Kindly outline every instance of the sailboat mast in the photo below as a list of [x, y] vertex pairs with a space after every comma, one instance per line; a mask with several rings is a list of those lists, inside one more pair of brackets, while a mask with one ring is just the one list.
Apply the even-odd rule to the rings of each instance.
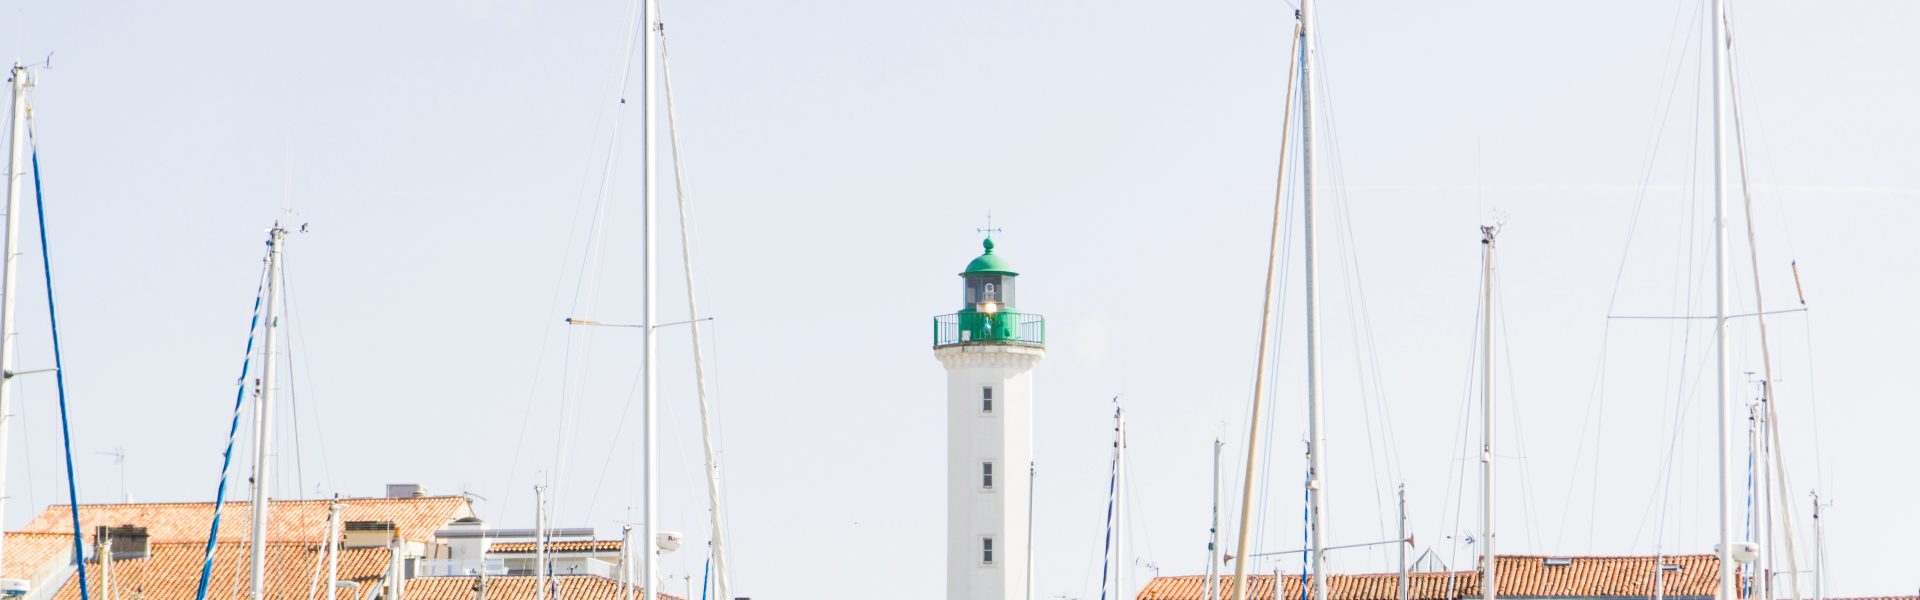
[[[1289, 70], [1287, 91], [1284, 97], [1280, 148], [1275, 190], [1275, 201], [1262, 306], [1259, 339], [1248, 429], [1247, 457], [1245, 461], [1239, 521], [1237, 525], [1235, 561], [1230, 600], [1246, 600], [1248, 596], [1248, 556], [1251, 552], [1250, 533], [1253, 512], [1255, 476], [1258, 471], [1261, 445], [1260, 425], [1263, 413], [1268, 367], [1267, 358], [1273, 333], [1273, 315], [1276, 309], [1275, 289], [1285, 206], [1285, 175], [1287, 171], [1287, 154], [1296, 79], [1299, 69]], [[1297, 44], [1304, 25], [1300, 21], [1300, 12], [1295, 12], [1296, 24], [1293, 41]], [[1297, 53], [1301, 47], [1295, 44], [1294, 48]]]
[[642, 591], [647, 600], [660, 597], [657, 588], [658, 555], [656, 548], [659, 528], [658, 478], [657, 291], [657, 220], [656, 209], [657, 183], [656, 171], [657, 103], [656, 82], [660, 48], [658, 7], [654, 0], [643, 0], [644, 43], [642, 73], [643, 107], [642, 115], [644, 191], [644, 316], [643, 385], [644, 425], [643, 468], [645, 473], [643, 487], [643, 520], [640, 547]]
[[249, 596], [250, 600], [262, 600], [264, 596], [266, 548], [266, 530], [270, 476], [272, 410], [277, 371], [275, 361], [279, 339], [279, 307], [278, 296], [280, 292], [282, 252], [286, 231], [276, 222], [270, 230], [267, 277], [266, 312], [261, 383], [257, 398], [254, 441], [255, 455], [251, 509], [252, 522]]
[[660, 33], [661, 72], [665, 94], [671, 157], [673, 161], [685, 285], [688, 303], [688, 318], [699, 408], [709, 503], [713, 576], [715, 598], [732, 599], [727, 556], [720, 474], [704, 361], [691, 244], [691, 235], [687, 202], [688, 192], [684, 163], [681, 156], [669, 53], [663, 28]]
[[1221, 455], [1224, 443], [1217, 437], [1212, 444], [1212, 504], [1206, 560], [1204, 600], [1219, 600], [1219, 534], [1221, 478], [1220, 463]]
[[[4, 264], [0, 266], [0, 517], [4, 517], [6, 460], [10, 427], [16, 332], [15, 306], [17, 281], [16, 270], [19, 255], [19, 212], [25, 175], [26, 155], [27, 90], [30, 85], [27, 68], [17, 63], [11, 67], [10, 77], [12, 94], [11, 113], [10, 152], [5, 219], [6, 234]], [[0, 557], [4, 557], [4, 546], [0, 544]]]
[[535, 552], [536, 590], [534, 596], [536, 600], [546, 600], [548, 591], [547, 586], [548, 569], [547, 552], [548, 545], [546, 508], [546, 486], [538, 483], [535, 487], [536, 502], [535, 537]]
[[[328, 523], [328, 535], [326, 545], [323, 550], [328, 555], [326, 597], [330, 600], [338, 597], [337, 592], [339, 577], [339, 558], [338, 554], [341, 544], [340, 536], [341, 523], [340, 518], [344, 505], [340, 503], [336, 494], [333, 502], [329, 504]], [[480, 570], [484, 573], [484, 562]]]
[[[1768, 424], [1763, 390], [1761, 400], [1750, 407], [1749, 443], [1751, 456], [1747, 477], [1751, 480], [1752, 507], [1751, 522], [1747, 525], [1754, 534], [1754, 541], [1759, 551], [1752, 576], [1751, 597], [1758, 600], [1770, 600], [1774, 597], [1771, 583], [1772, 563], [1771, 540], [1771, 495], [1767, 476], [1769, 471], [1768, 454], [1766, 439]], [[1761, 389], [1766, 390], [1764, 383]]]
[[1715, 266], [1715, 303], [1714, 334], [1716, 350], [1715, 369], [1716, 384], [1718, 465], [1719, 541], [1717, 548], [1719, 571], [1718, 598], [1729, 599], [1736, 597], [1733, 551], [1735, 526], [1734, 519], [1734, 496], [1733, 408], [1730, 392], [1730, 356], [1727, 345], [1729, 303], [1728, 290], [1729, 267], [1727, 209], [1727, 117], [1725, 108], [1728, 99], [1727, 42], [1725, 0], [1709, 0], [1711, 7], [1711, 29], [1713, 94], [1713, 163]]
[[1115, 416], [1115, 476], [1116, 480], [1114, 506], [1115, 568], [1114, 581], [1116, 597], [1126, 594], [1125, 581], [1125, 573], [1133, 567], [1127, 556], [1124, 535], [1126, 519], [1125, 512], [1128, 481], [1126, 477], [1126, 447], [1124, 423], [1124, 410], [1116, 407]]
[[1821, 502], [1817, 491], [1812, 494], [1813, 506], [1812, 516], [1814, 527], [1815, 542], [1814, 546], [1813, 595], [1814, 600], [1824, 600], [1824, 527], [1820, 517]]
[[1398, 565], [1397, 600], [1410, 600], [1409, 566], [1407, 560], [1411, 544], [1410, 535], [1407, 530], [1408, 521], [1406, 510], [1406, 492], [1404, 483], [1398, 487], [1398, 518], [1400, 539], [1396, 545], [1398, 549]]
[[1483, 250], [1483, 277], [1482, 384], [1483, 444], [1481, 459], [1482, 467], [1482, 508], [1481, 539], [1482, 545], [1482, 600], [1495, 600], [1497, 592], [1494, 522], [1495, 516], [1495, 465], [1494, 352], [1494, 280], [1495, 238], [1499, 229], [1495, 226], [1481, 226]]
[[1309, 471], [1308, 478], [1311, 549], [1312, 600], [1327, 600], [1325, 545], [1325, 428], [1322, 401], [1319, 283], [1316, 222], [1315, 117], [1314, 109], [1316, 28], [1312, 12], [1313, 0], [1300, 0], [1301, 35], [1301, 71], [1302, 185], [1306, 325], [1307, 395], [1309, 419]]

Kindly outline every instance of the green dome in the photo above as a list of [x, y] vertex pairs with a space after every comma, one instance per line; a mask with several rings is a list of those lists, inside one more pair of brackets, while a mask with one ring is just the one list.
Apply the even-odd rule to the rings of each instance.
[[984, 250], [983, 254], [971, 261], [961, 275], [980, 273], [995, 273], [1009, 275], [1019, 275], [1011, 269], [1010, 264], [1003, 258], [993, 253], [994, 244], [990, 237], [983, 240], [982, 245]]

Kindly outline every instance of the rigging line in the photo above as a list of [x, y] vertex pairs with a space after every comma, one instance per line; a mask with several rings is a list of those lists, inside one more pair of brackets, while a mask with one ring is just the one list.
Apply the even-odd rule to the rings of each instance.
[[[712, 341], [714, 369], [713, 381], [714, 389], [714, 395], [716, 399], [725, 397], [720, 386], [724, 380], [721, 367], [720, 336], [718, 330], [719, 324], [716, 320], [709, 331], [708, 335]], [[715, 432], [716, 445], [720, 448], [724, 449], [725, 431], [724, 423], [716, 423]], [[721, 500], [723, 509], [730, 511], [730, 498], [726, 488], [722, 488]], [[722, 538], [729, 544], [733, 543], [729, 534], [723, 534]], [[724, 456], [724, 451], [719, 451]]]
[[[74, 535], [73, 547], [81, 600], [88, 600], [86, 571], [82, 541], [80, 510], [74, 473], [70, 423], [55, 299], [55, 289], [53, 281], [43, 198], [43, 189], [37, 150], [37, 139], [32, 144], [31, 166], [34, 183], [36, 208], [48, 309], [48, 317], [55, 365], [54, 369], [66, 470], [70, 512]], [[32, 120], [28, 116], [29, 139], [33, 137]]]
[[679, 210], [680, 234], [688, 305], [690, 334], [702, 437], [713, 544], [711, 553], [717, 594], [722, 597], [731, 597], [730, 576], [724, 542], [724, 515], [721, 502], [721, 471], [713, 423], [717, 419], [710, 401], [701, 341], [692, 246], [691, 214], [688, 198], [691, 194], [686, 181], [685, 166], [680, 139], [666, 27], [662, 16], [659, 32], [660, 57], [666, 104], [676, 197]]
[[586, 510], [587, 520], [591, 524], [594, 512], [613, 459], [615, 455], [620, 453], [618, 444], [624, 433], [624, 425], [633, 403], [633, 399], [638, 395], [644, 371], [636, 371], [620, 413], [615, 423], [613, 436], [607, 443], [609, 451], [604, 460], [600, 473]]
[[[1616, 308], [1637, 230], [1646, 201], [1664, 132], [1677, 94], [1680, 76], [1690, 44], [1680, 44], [1681, 54], [1678, 60], [1674, 59], [1675, 40], [1680, 38], [1680, 32], [1685, 31], [1687, 41], [1691, 39], [1697, 27], [1681, 28], [1681, 16], [1688, 14], [1683, 4], [1677, 4], [1666, 51], [1667, 61], [1674, 65], [1674, 74], [1670, 84], [1660, 86], [1666, 94], [1656, 93], [1657, 119], [1647, 138], [1646, 165], [1641, 171], [1641, 177], [1630, 218], [1625, 242], [1622, 247], [1611, 292], [1609, 296], [1607, 313], [1612, 313]], [[1588, 552], [1591, 552], [1597, 518], [1599, 480], [1604, 443], [1605, 390], [1611, 327], [1604, 325], [1600, 353], [1592, 388], [1583, 417], [1592, 416], [1594, 424], [1594, 464], [1591, 487], [1596, 497], [1589, 500]], [[1569, 479], [1567, 497], [1572, 498], [1578, 476], [1577, 469], [1586, 448], [1587, 429], [1583, 423], [1574, 461], [1576, 472]], [[1570, 510], [1564, 514], [1557, 538], [1562, 538]], [[1556, 538], [1556, 547], [1563, 543]]]
[[[312, 418], [314, 422], [322, 469], [320, 475], [328, 488], [333, 488], [334, 482], [331, 477], [330, 466], [325, 438], [325, 426], [321, 411], [316, 384], [310, 378], [307, 382], [308, 393], [314, 401], [310, 409], [313, 413]], [[289, 321], [297, 321], [293, 314], [305, 315], [304, 311], [298, 311], [294, 288], [289, 284], [290, 278], [286, 276], [290, 267], [284, 251], [280, 261], [282, 276], [281, 287], [285, 297], [286, 307]], [[306, 337], [303, 332], [297, 339], [289, 335], [288, 356], [290, 388], [295, 388], [292, 384], [294, 357], [293, 350], [296, 346], [300, 347], [299, 360], [304, 370], [310, 374], [313, 370], [307, 356], [305, 343]]]
[[[1343, 262], [1343, 268], [1350, 268], [1349, 289], [1358, 296], [1359, 310], [1352, 317], [1358, 320], [1360, 329], [1366, 332], [1366, 358], [1370, 362], [1373, 376], [1373, 398], [1380, 412], [1383, 430], [1382, 453], [1388, 460], [1387, 476], [1391, 479], [1398, 470], [1397, 446], [1391, 445], [1390, 425], [1391, 419], [1385, 396], [1386, 392], [1374, 340], [1370, 309], [1366, 300], [1363, 276], [1360, 265], [1345, 177], [1343, 151], [1338, 130], [1330, 63], [1326, 51], [1320, 48], [1318, 73], [1326, 96], [1325, 109], [1335, 196], [1341, 209], [1335, 215], [1344, 226], [1348, 253], [1342, 260], [1351, 260], [1350, 267]], [[1376, 509], [1381, 536], [1386, 537], [1385, 487], [1375, 479]], [[1372, 425], [1369, 421], [1369, 452], [1373, 450]], [[1366, 379], [1363, 371], [1361, 378], [1362, 392], [1364, 397]], [[1348, 297], [1350, 313], [1354, 298]], [[1356, 365], [1361, 362], [1356, 348]]]
[[[507, 486], [498, 509], [497, 521], [506, 518], [514, 488], [513, 482], [517, 477], [520, 460], [540, 390], [539, 370], [545, 365], [545, 358], [551, 346], [551, 336], [543, 334], [550, 325], [543, 317], [537, 329], [543, 333], [536, 355], [534, 376], [528, 392], [507, 477]], [[579, 233], [581, 207], [586, 206], [588, 175], [583, 173], [575, 215], [570, 224], [567, 249], [561, 253], [560, 267], [557, 271], [547, 314], [556, 314], [565, 286], [567, 265], [571, 263], [572, 242]], [[633, 30], [629, 31], [617, 95], [618, 101], [614, 109], [616, 123], [627, 89], [628, 74], [631, 70], [633, 39], [639, 28], [637, 2], [630, 2], [627, 21], [635, 22]], [[612, 153], [618, 138], [617, 130], [609, 137], [607, 152]], [[589, 223], [597, 223], [600, 204], [595, 202]], [[564, 389], [567, 374], [564, 365], [560, 377]], [[571, 328], [567, 328], [566, 342], [571, 344]]]
[[[288, 333], [288, 342], [285, 348], [288, 380], [287, 386], [288, 400], [294, 450], [292, 461], [294, 465], [296, 489], [294, 497], [305, 500], [304, 475], [304, 454], [301, 447], [299, 419], [299, 405], [297, 401], [298, 381], [296, 377], [293, 327], [291, 327], [292, 315], [290, 311], [286, 317], [289, 322]], [[284, 266], [281, 286], [285, 288]], [[304, 337], [304, 330], [300, 333]]]
[[[1679, 332], [1670, 334], [1667, 351], [1665, 378], [1660, 388], [1675, 385], [1675, 419], [1668, 451], [1660, 464], [1655, 482], [1656, 495], [1649, 498], [1649, 504], [1636, 531], [1633, 545], [1637, 545], [1639, 537], [1657, 501], [1660, 508], [1660, 519], [1656, 529], [1655, 545], [1660, 544], [1659, 535], [1663, 532], [1670, 489], [1670, 475], [1686, 401], [1686, 358], [1691, 352], [1692, 328], [1682, 327]], [[1696, 61], [1696, 84], [1693, 119], [1694, 146], [1690, 165], [1687, 203], [1689, 220], [1682, 243], [1685, 262], [1674, 270], [1674, 294], [1683, 311], [1690, 312], [1695, 301], [1694, 286], [1696, 277], [1687, 276], [1696, 272], [1695, 258], [1699, 251], [1697, 241], [1699, 204], [1698, 189], [1700, 150], [1699, 145], [1700, 129], [1701, 79], [1702, 61]], [[1673, 358], [1676, 335], [1678, 339], [1680, 360]]]
[[[1273, 337], [1269, 346], [1271, 354], [1265, 367], [1268, 373], [1278, 373], [1284, 355], [1286, 327], [1290, 304], [1291, 261], [1295, 228], [1295, 194], [1292, 188], [1278, 187], [1276, 193], [1281, 199], [1282, 218], [1278, 275], [1274, 283], [1277, 287], [1274, 293], [1277, 304], [1274, 314]], [[1275, 461], [1273, 454], [1277, 445], [1268, 443], [1263, 447], [1260, 490], [1270, 490]], [[1269, 503], [1259, 501], [1254, 540], [1264, 539]], [[1265, 386], [1266, 398], [1278, 398], [1279, 376], [1267, 378]], [[1270, 434], [1276, 430], [1280, 411], [1268, 411], [1263, 427]], [[1276, 186], [1281, 186], [1284, 181], [1284, 173], [1298, 174], [1298, 164], [1284, 163], [1278, 166], [1286, 171], [1276, 177]], [[1256, 375], [1256, 386], [1259, 380]]]
[[1530, 468], [1530, 453], [1527, 448], [1522, 410], [1525, 404], [1521, 401], [1517, 383], [1517, 370], [1513, 364], [1514, 353], [1511, 347], [1511, 337], [1507, 332], [1512, 331], [1507, 322], [1505, 287], [1496, 285], [1495, 291], [1500, 297], [1494, 308], [1498, 312], [1500, 341], [1503, 348], [1507, 379], [1506, 395], [1513, 425], [1511, 429], [1519, 452], [1518, 461], [1520, 465], [1522, 490], [1524, 497], [1523, 510], [1529, 522], [1528, 537], [1535, 550], [1542, 548], [1539, 538], [1539, 507], [1533, 478]]
[[[330, 545], [330, 535], [332, 527], [332, 518], [321, 521], [320, 532], [317, 539], [314, 566], [310, 579], [309, 592], [306, 600], [316, 600], [322, 573], [326, 563], [325, 557]], [[330, 598], [334, 592], [330, 590]], [[283, 280], [284, 278], [284, 265], [283, 267]]]
[[[1673, 426], [1668, 435], [1669, 439], [1668, 449], [1655, 479], [1655, 488], [1661, 490], [1670, 490], [1675, 457], [1679, 455], [1678, 450], [1679, 440], [1686, 430], [1684, 423], [1690, 413], [1691, 404], [1699, 393], [1699, 386], [1704, 385], [1705, 377], [1696, 379], [1691, 383], [1694, 387], [1689, 390], [1683, 381], [1680, 390], [1676, 390], [1676, 400]], [[1636, 546], [1648, 520], [1653, 513], [1656, 506], [1660, 508], [1660, 517], [1664, 523], [1667, 502], [1666, 498], [1649, 498], [1648, 504], [1643, 513], [1640, 524], [1635, 528], [1635, 537], [1629, 546]], [[1704, 370], [1706, 364], [1712, 357], [1711, 353], [1703, 353], [1694, 366], [1695, 371]]]
[[[1386, 537], [1384, 500], [1379, 474], [1383, 474], [1372, 412], [1374, 407], [1370, 397], [1364, 356], [1361, 350], [1363, 346], [1358, 328], [1361, 318], [1354, 302], [1355, 289], [1353, 284], [1354, 274], [1350, 260], [1355, 252], [1353, 240], [1349, 237], [1345, 241], [1343, 253], [1339, 254], [1339, 264], [1347, 293], [1344, 298], [1349, 315], [1347, 321], [1349, 334], [1355, 347], [1352, 353], [1359, 394], [1364, 429], [1367, 435], [1368, 456], [1372, 473], [1377, 475], [1368, 477], [1374, 487], [1376, 504], [1377, 530], [1379, 537]], [[1337, 202], [1338, 210], [1333, 212], [1337, 221], [1350, 212], [1350, 207], [1344, 202]], [[1350, 229], [1336, 229], [1336, 237], [1341, 232], [1350, 233]], [[1384, 474], [1391, 477], [1390, 467]], [[1374, 389], [1374, 395], [1378, 394], [1380, 390]]]
[[[620, 82], [619, 102], [614, 111], [599, 191], [591, 215], [569, 314], [580, 314], [583, 298], [590, 312], [596, 304], [600, 269], [604, 268], [604, 254], [607, 237], [603, 221], [609, 211], [614, 179], [614, 165], [617, 161], [619, 134], [623, 120], [625, 101], [630, 85], [634, 49], [637, 37], [645, 28], [644, 18], [634, 18], [634, 27], [630, 29]], [[567, 344], [563, 359], [559, 419], [554, 460], [554, 484], [551, 501], [557, 513], [561, 505], [560, 498], [568, 488], [564, 485], [572, 447], [572, 432], [575, 416], [591, 365], [594, 334], [590, 331], [580, 332], [577, 343], [574, 328], [568, 327], [566, 335]], [[572, 365], [576, 354], [582, 363], [576, 370]]]
[[264, 297], [267, 269], [264, 259], [248, 330], [246, 349], [236, 391], [227, 445], [224, 453], [214, 505], [214, 515], [203, 557], [201, 574], [196, 593], [195, 600], [205, 600], [213, 566], [220, 522], [225, 505], [224, 500], [227, 478], [247, 387], [246, 382], [252, 357], [252, 352]]
[[[1730, 77], [1730, 90], [1733, 109], [1734, 129], [1749, 251], [1755, 296], [1754, 300], [1763, 369], [1763, 405], [1768, 426], [1766, 430], [1772, 439], [1772, 464], [1775, 474], [1781, 499], [1790, 499], [1788, 478], [1785, 467], [1785, 453], [1780, 434], [1780, 421], [1776, 410], [1770, 348], [1761, 280], [1749, 165], [1738, 77]], [[1800, 600], [1798, 555], [1793, 532], [1793, 502], [1784, 502], [1781, 511], [1792, 595], [1795, 600]], [[1733, 65], [1733, 34], [1729, 31], [1727, 41], [1729, 65]]]
[[[1446, 521], [1446, 501], [1450, 496], [1454, 509], [1452, 536], [1454, 542], [1449, 549], [1448, 565], [1455, 564], [1461, 543], [1460, 524], [1463, 519], [1466, 471], [1464, 466], [1471, 450], [1469, 438], [1470, 418], [1474, 405], [1473, 385], [1479, 358], [1480, 336], [1476, 334], [1470, 335], [1468, 363], [1461, 393], [1461, 407], [1455, 442], [1450, 449], [1459, 449], [1449, 462], [1448, 473], [1441, 508], [1441, 513], [1435, 521], [1444, 525]], [[1483, 325], [1482, 306], [1483, 299], [1475, 298], [1472, 332], [1478, 332]], [[1484, 286], [1484, 272], [1477, 272], [1476, 288]]]
[[[1659, 315], [1608, 315], [1606, 319], [1619, 320], [1711, 320], [1717, 318], [1712, 316], [1700, 316], [1678, 315], [1665, 316]], [[1751, 317], [1762, 318], [1767, 315], [1773, 315], [1803, 312], [1808, 309], [1802, 308], [1785, 309], [1728, 315], [1728, 319]]]

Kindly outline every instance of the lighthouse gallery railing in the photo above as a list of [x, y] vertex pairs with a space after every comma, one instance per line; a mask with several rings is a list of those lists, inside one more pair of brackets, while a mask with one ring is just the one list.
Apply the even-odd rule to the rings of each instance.
[[972, 343], [999, 344], [1011, 344], [1043, 346], [1045, 342], [1045, 321], [1042, 315], [1012, 312], [961, 312], [934, 317], [935, 347]]

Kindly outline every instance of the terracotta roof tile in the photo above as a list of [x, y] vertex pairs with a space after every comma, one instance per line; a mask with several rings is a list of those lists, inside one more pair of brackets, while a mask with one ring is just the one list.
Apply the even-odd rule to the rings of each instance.
[[[426, 577], [408, 580], [403, 593], [406, 600], [475, 600], [476, 577]], [[559, 591], [549, 596], [552, 600], [620, 600], [624, 598], [619, 582], [605, 577], [581, 575], [555, 577]], [[487, 577], [487, 600], [533, 600], [538, 578], [532, 576]], [[679, 596], [663, 593], [658, 596], [659, 600], [682, 600]], [[645, 593], [635, 590], [635, 599], [643, 598]]]
[[35, 580], [50, 565], [66, 565], [71, 563], [72, 547], [72, 536], [64, 533], [34, 533], [10, 532], [5, 534], [4, 567], [0, 567], [6, 578]]
[[[81, 505], [82, 530], [90, 532], [97, 526], [131, 525], [146, 527], [153, 543], [204, 542], [214, 513], [212, 502], [193, 503], [146, 503]], [[342, 521], [393, 521], [402, 539], [420, 541], [432, 539], [433, 532], [455, 519], [473, 515], [470, 500], [459, 495], [415, 498], [352, 498], [339, 500], [344, 506]], [[316, 543], [323, 531], [331, 499], [291, 501], [274, 501], [270, 503], [267, 540], [275, 541]], [[222, 510], [221, 541], [245, 541], [250, 535], [251, 506], [245, 502], [227, 502]], [[72, 529], [69, 505], [53, 505], [20, 529], [24, 532], [45, 533], [67, 533]]]
[[[1647, 597], [1653, 594], [1654, 557], [1580, 557], [1500, 556], [1496, 571], [1502, 597]], [[1678, 571], [1668, 571], [1661, 580], [1667, 597], [1713, 597], [1717, 586], [1717, 561], [1713, 555], [1663, 556], [1663, 563], [1680, 566]], [[1477, 571], [1411, 573], [1408, 581], [1412, 600], [1450, 600], [1476, 598], [1480, 593], [1480, 577]], [[1329, 600], [1394, 600], [1398, 593], [1398, 573], [1353, 574], [1328, 576]], [[1136, 596], [1140, 600], [1182, 600], [1203, 598], [1204, 576], [1176, 576], [1155, 578]], [[1254, 600], [1273, 600], [1274, 576], [1254, 575], [1249, 578], [1249, 597]], [[1282, 600], [1302, 598], [1300, 575], [1280, 576]], [[1567, 565], [1548, 565], [1548, 559], [1566, 559]], [[1230, 587], [1230, 575], [1222, 577], [1222, 587]]]
[[[205, 553], [203, 543], [153, 543], [148, 558], [114, 560], [113, 567], [118, 593], [121, 598], [147, 600], [194, 600]], [[312, 544], [274, 543], [269, 545], [267, 555], [266, 597], [272, 599], [306, 599], [319, 561], [318, 547]], [[239, 600], [247, 597], [250, 575], [247, 568], [249, 552], [246, 544], [223, 544], [217, 547], [209, 588], [208, 600]], [[354, 548], [341, 550], [339, 565], [340, 580], [360, 582], [362, 593], [379, 584], [389, 564], [389, 550], [385, 548]], [[91, 598], [103, 598], [98, 560], [89, 560], [88, 583]], [[68, 577], [52, 600], [79, 600], [79, 591], [73, 577]], [[338, 600], [353, 600], [349, 593], [339, 593]]]
[[[566, 541], [548, 542], [548, 552], [600, 552], [619, 553], [622, 544], [621, 540], [580, 540], [578, 541]], [[535, 542], [496, 542], [489, 547], [488, 552], [507, 554], [536, 553]]]

